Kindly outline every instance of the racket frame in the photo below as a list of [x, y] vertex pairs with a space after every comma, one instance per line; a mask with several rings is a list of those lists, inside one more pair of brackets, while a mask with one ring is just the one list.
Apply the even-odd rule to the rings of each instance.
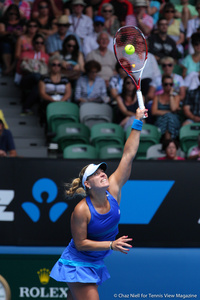
[[[113, 40], [113, 44], [114, 50], [115, 55], [118, 62], [123, 69], [132, 80], [135, 85], [136, 89], [137, 96], [138, 102], [140, 109], [145, 109], [143, 97], [140, 89], [141, 85], [141, 82], [142, 74], [146, 64], [148, 56], [148, 49], [145, 37], [141, 30], [138, 27], [130, 25], [126, 25], [128, 26], [124, 26], [118, 29]], [[139, 32], [143, 39], [145, 45], [146, 51], [145, 56], [145, 60], [143, 66], [139, 70], [135, 71], [128, 71], [120, 62], [117, 55], [116, 46], [116, 38], [119, 32], [125, 28], [133, 28], [137, 30]], [[137, 83], [134, 77], [133, 78], [134, 73], [139, 73], [139, 76], [138, 81]]]

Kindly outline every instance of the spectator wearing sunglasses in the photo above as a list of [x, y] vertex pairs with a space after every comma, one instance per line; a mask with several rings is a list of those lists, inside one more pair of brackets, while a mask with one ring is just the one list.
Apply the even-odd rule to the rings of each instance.
[[[185, 97], [186, 90], [185, 85], [185, 83], [182, 76], [173, 72], [175, 62], [173, 58], [171, 57], [165, 57], [161, 59], [161, 62], [162, 74], [171, 76], [173, 80], [173, 93], [180, 96], [180, 101], [183, 101]], [[150, 84], [150, 87], [148, 92], [147, 97], [149, 101], [153, 99], [155, 95], [158, 95], [163, 93], [162, 79], [162, 75], [159, 76], [155, 77], [154, 77]]]
[[63, 15], [58, 19], [57, 23], [58, 31], [47, 38], [46, 43], [47, 53], [51, 56], [55, 54], [58, 51], [62, 50], [62, 45], [64, 40], [69, 34], [73, 34], [76, 38], [79, 44], [79, 46], [81, 45], [80, 42], [80, 38], [75, 34], [68, 30], [71, 24], [67, 15]]
[[200, 72], [200, 33], [197, 32], [193, 34], [191, 38], [191, 42], [194, 49], [194, 53], [192, 54], [188, 54], [181, 62], [181, 64], [183, 68], [183, 72], [182, 74], [183, 78], [184, 78], [192, 72]]
[[167, 32], [168, 28], [168, 22], [165, 17], [164, 19], [163, 17], [158, 20], [157, 27], [157, 32], [153, 34], [152, 33], [148, 39], [149, 49], [150, 53], [154, 54], [155, 58], [160, 65], [160, 61], [162, 57], [168, 56], [173, 57], [176, 61], [178, 58], [178, 53], [175, 41], [171, 38], [169, 36]]
[[102, 16], [105, 20], [104, 27], [105, 25], [105, 30], [113, 37], [118, 29], [119, 29], [120, 25], [120, 23], [117, 17], [114, 13], [114, 8], [112, 4], [110, 3], [105, 3], [102, 5], [101, 14]]
[[[122, 93], [116, 97], [117, 102], [116, 121], [123, 127], [124, 131], [126, 131], [128, 127], [132, 124], [136, 116], [136, 111], [138, 107], [138, 104], [135, 85], [132, 80], [129, 76], [125, 76], [122, 89]], [[145, 122], [145, 120], [142, 121]]]
[[149, 36], [153, 28], [153, 19], [147, 12], [147, 1], [145, 0], [135, 0], [134, 3], [134, 14], [126, 17], [126, 25], [130, 25], [138, 27], [144, 34], [147, 38]]
[[43, 51], [44, 47], [44, 36], [38, 33], [33, 37], [33, 50], [26, 51], [21, 54], [19, 61], [20, 69], [22, 76], [20, 86], [22, 90], [22, 104], [23, 108], [22, 111], [22, 115], [28, 115], [33, 114], [32, 107], [35, 103], [39, 102], [38, 83], [42, 75], [48, 72], [48, 62], [49, 58], [48, 54]]
[[13, 5], [13, 4], [17, 6], [19, 10], [20, 16], [20, 18], [25, 19], [26, 21], [30, 19], [31, 15], [31, 8], [29, 3], [27, 2], [29, 1], [21, 0], [5, 0], [3, 6], [3, 13], [5, 13], [5, 12], [9, 6]]
[[133, 13], [133, 6], [131, 2], [127, 0], [103, 0], [99, 6], [98, 15], [101, 15], [102, 6], [106, 3], [111, 3], [114, 9], [115, 14], [117, 17], [120, 23], [120, 26], [124, 26], [125, 24], [125, 22], [126, 16], [134, 14]]
[[175, 8], [173, 4], [174, 3], [166, 3], [163, 9], [163, 13], [164, 19], [165, 17], [168, 22], [168, 27], [167, 34], [175, 41], [180, 57], [182, 57], [183, 59], [184, 53], [184, 49], [183, 45], [185, 41], [185, 37], [184, 30], [185, 32], [184, 26], [180, 19], [176, 19], [175, 16]]
[[[35, 35], [38, 31], [38, 28], [39, 26], [36, 20], [32, 19], [26, 23], [26, 29], [27, 27], [25, 34], [21, 35], [17, 40], [15, 48], [15, 52], [16, 68], [15, 78], [14, 80], [17, 85], [19, 85], [21, 80], [20, 65], [20, 59], [22, 55], [22, 53], [33, 50], [33, 44], [32, 42]], [[43, 51], [45, 50], [43, 45]]]
[[[49, 17], [54, 19], [55, 18], [59, 18], [62, 14], [64, 9], [64, 5], [62, 0], [49, 0], [47, 4], [48, 4], [49, 13]], [[40, 13], [39, 11], [40, 7], [40, 3], [45, 1], [43, 0], [35, 0], [33, 1], [32, 10], [32, 17], [35, 19], [37, 19]]]
[[40, 121], [41, 125], [45, 125], [46, 127], [46, 109], [48, 104], [53, 102], [64, 101], [70, 101], [71, 99], [71, 85], [67, 77], [62, 75], [61, 69], [62, 65], [62, 60], [60, 56], [61, 55], [53, 55], [49, 60], [49, 71], [47, 75], [43, 76], [39, 82], [39, 94], [41, 99], [40, 112]]
[[16, 42], [19, 37], [24, 34], [26, 29], [25, 22], [25, 21], [20, 15], [19, 9], [17, 5], [13, 4], [11, 4], [7, 9], [4, 14], [1, 20], [0, 25], [0, 44], [1, 58], [3, 65], [3, 73], [6, 75], [12, 74], [16, 66], [15, 55], [14, 56]]
[[42, 0], [38, 5], [38, 16], [33, 19], [37, 20], [39, 29], [39, 33], [43, 34], [45, 37], [46, 38], [50, 35], [58, 31], [56, 30], [58, 29], [56, 25], [57, 19], [50, 14], [50, 8], [49, 1], [47, 0]]
[[32, 44], [33, 38], [38, 31], [39, 24], [38, 23], [36, 20], [30, 19], [26, 24], [26, 29], [27, 27], [25, 34], [20, 36], [17, 40], [16, 46], [15, 49], [15, 58], [18, 59], [21, 57], [22, 52], [33, 50], [33, 42]]
[[79, 49], [79, 45], [74, 35], [68, 35], [63, 42], [63, 46], [61, 51], [57, 54], [60, 54], [62, 59], [62, 74], [66, 75], [69, 80], [74, 83], [80, 76], [83, 71], [84, 73], [84, 57], [82, 53]]
[[168, 75], [165, 75], [162, 77], [163, 93], [154, 97], [151, 110], [152, 115], [156, 118], [154, 123], [161, 131], [162, 136], [161, 139], [171, 139], [169, 138], [176, 139], [179, 135], [179, 131], [181, 124], [180, 118], [178, 112], [180, 109], [179, 104], [180, 106], [180, 99], [179, 95], [174, 95], [173, 90], [173, 81], [172, 77]]

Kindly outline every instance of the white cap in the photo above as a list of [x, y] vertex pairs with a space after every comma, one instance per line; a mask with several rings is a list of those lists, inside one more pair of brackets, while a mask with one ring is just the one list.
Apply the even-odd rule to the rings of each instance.
[[87, 178], [90, 176], [95, 173], [96, 170], [101, 167], [105, 172], [107, 168], [107, 164], [104, 162], [101, 163], [97, 165], [93, 164], [90, 164], [86, 169], [83, 176], [82, 180], [82, 184], [85, 190], [85, 186], [84, 182], [88, 179]]

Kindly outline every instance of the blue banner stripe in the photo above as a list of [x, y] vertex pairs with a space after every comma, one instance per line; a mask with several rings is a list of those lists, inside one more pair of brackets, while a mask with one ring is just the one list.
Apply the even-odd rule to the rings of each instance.
[[162, 203], [172, 187], [175, 181], [161, 180], [130, 180], [122, 187], [122, 196], [120, 208], [121, 214], [120, 224], [149, 224], [151, 220]]

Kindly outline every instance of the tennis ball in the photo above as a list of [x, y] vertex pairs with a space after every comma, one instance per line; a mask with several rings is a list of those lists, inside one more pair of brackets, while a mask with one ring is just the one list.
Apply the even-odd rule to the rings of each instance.
[[132, 55], [135, 51], [135, 47], [133, 45], [129, 44], [125, 46], [125, 51], [128, 55]]

